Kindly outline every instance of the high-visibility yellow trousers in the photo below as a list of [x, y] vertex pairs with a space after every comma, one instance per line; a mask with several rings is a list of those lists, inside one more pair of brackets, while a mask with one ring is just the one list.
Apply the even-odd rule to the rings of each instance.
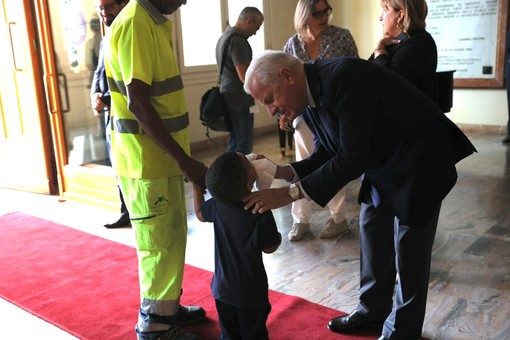
[[[156, 314], [161, 316], [174, 315], [178, 310], [183, 278], [187, 232], [187, 220], [185, 202], [184, 185], [182, 175], [168, 178], [154, 179], [135, 179], [123, 177], [119, 177], [119, 182], [130, 216], [137, 244], [138, 264], [141, 300], [140, 312], [146, 315], [151, 314]], [[157, 330], [152, 326], [139, 318], [138, 329], [143, 332]]]

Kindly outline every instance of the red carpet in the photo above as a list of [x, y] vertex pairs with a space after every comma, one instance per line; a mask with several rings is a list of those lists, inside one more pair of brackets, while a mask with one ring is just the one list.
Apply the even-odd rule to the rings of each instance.
[[[136, 254], [134, 248], [111, 241], [45, 220], [21, 213], [0, 216], [0, 262], [2, 266], [0, 273], [0, 297], [18, 306], [81, 339], [119, 339], [123, 340], [136, 339], [134, 330], [139, 302]], [[315, 304], [300, 298], [270, 291], [270, 300], [273, 308], [268, 321], [270, 339], [376, 339], [380, 333], [375, 333], [350, 337], [330, 332], [326, 327], [328, 319], [344, 313]], [[213, 299], [210, 293], [210, 281], [213, 273], [186, 264], [182, 303], [200, 305], [206, 309], [208, 320], [202, 324], [186, 328], [190, 332], [200, 335], [200, 339], [218, 339], [220, 333]]]

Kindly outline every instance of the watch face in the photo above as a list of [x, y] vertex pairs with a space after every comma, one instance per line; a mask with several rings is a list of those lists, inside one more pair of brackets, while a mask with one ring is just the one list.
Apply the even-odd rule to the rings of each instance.
[[297, 200], [299, 197], [299, 188], [294, 184], [292, 184], [289, 188], [289, 194], [293, 200]]

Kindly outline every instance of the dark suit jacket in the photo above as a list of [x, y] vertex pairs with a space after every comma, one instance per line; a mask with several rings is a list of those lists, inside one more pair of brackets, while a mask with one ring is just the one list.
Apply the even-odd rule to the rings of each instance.
[[410, 34], [410, 38], [398, 44], [388, 46], [387, 50], [389, 54], [382, 54], [374, 59], [372, 55], [368, 60], [391, 69], [405, 78], [417, 87], [430, 98], [434, 98], [434, 88], [438, 55], [435, 42], [431, 35], [424, 30], [416, 30]]
[[347, 183], [364, 175], [360, 196], [372, 186], [378, 191], [380, 200], [405, 223], [418, 227], [426, 223], [456, 182], [457, 177], [455, 163], [476, 151], [465, 135], [424, 95], [413, 85], [393, 71], [361, 59], [348, 58], [321, 59], [312, 64], [304, 65], [308, 84], [317, 108], [309, 108], [303, 113], [303, 117], [315, 136], [315, 151], [309, 158], [292, 164], [300, 178], [302, 187], [313, 200], [323, 207]]
[[93, 78], [91, 86], [91, 94], [97, 93], [99, 92], [103, 93], [102, 101], [107, 105], [110, 106], [111, 101], [109, 89], [107, 79], [104, 61], [104, 55], [102, 45], [104, 40], [101, 40], [99, 53], [98, 62]]

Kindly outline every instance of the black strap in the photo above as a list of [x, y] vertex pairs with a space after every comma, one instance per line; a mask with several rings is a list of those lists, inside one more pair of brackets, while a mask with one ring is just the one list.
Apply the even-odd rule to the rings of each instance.
[[221, 76], [225, 62], [226, 52], [230, 43], [230, 41], [234, 35], [232, 34], [227, 40], [225, 43], [222, 55], [221, 64], [219, 72], [219, 83], [221, 79]]
[[221, 76], [225, 63], [226, 55], [226, 51], [227, 51], [231, 40], [234, 36], [238, 36], [244, 38], [248, 44], [249, 44], [246, 38], [242, 35], [236, 32], [233, 32], [227, 39], [224, 46], [222, 56], [220, 69], [219, 73], [218, 86], [220, 85], [221, 81]]

